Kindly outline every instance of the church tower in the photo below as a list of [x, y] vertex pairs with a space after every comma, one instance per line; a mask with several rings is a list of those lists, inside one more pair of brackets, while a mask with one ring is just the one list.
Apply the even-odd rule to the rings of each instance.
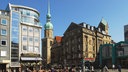
[[50, 9], [50, 0], [48, 0], [48, 11], [46, 17], [46, 24], [44, 26], [44, 30], [45, 28], [44, 33], [44, 38], [42, 40], [42, 56], [45, 61], [46, 65], [47, 64], [51, 63], [51, 47], [53, 43], [53, 26], [51, 22], [51, 18]]

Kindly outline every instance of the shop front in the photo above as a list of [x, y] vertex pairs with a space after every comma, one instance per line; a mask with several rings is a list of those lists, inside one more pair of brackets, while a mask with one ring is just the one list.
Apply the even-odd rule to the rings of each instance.
[[0, 64], [0, 72], [5, 72], [6, 70], [6, 64]]
[[21, 57], [21, 62], [20, 60], [21, 64], [21, 71], [25, 71], [26, 69], [30, 69], [32, 71], [35, 67], [36, 70], [40, 70], [39, 69], [42, 64], [41, 60], [42, 62], [42, 58], [40, 57]]

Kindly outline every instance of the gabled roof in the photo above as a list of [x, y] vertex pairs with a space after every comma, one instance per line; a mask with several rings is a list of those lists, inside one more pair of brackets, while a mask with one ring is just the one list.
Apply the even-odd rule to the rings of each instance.
[[71, 22], [71, 23], [67, 29], [64, 33], [64, 34], [69, 31], [73, 30], [79, 27], [80, 25], [77, 24], [73, 22]]

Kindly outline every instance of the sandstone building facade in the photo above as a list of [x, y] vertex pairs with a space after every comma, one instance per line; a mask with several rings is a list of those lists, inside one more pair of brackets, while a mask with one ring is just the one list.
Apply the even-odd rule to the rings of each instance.
[[[111, 44], [111, 37], [108, 33], [108, 23], [103, 19], [102, 19], [99, 24], [98, 27], [92, 26], [88, 25], [90, 24], [83, 23], [77, 24], [73, 22], [72, 22], [64, 33], [63, 37], [62, 38], [61, 46], [58, 46], [61, 48], [60, 51], [55, 50], [55, 49], [56, 48], [52, 49], [51, 48], [51, 54], [54, 54], [57, 52], [61, 52], [62, 53], [58, 55], [63, 55], [61, 56], [60, 57], [60, 61], [57, 61], [59, 62], [61, 61], [62, 62], [57, 64], [61, 64], [66, 66], [70, 66], [74, 65], [77, 66], [82, 65], [83, 61], [87, 61], [94, 62], [96, 59], [99, 53], [99, 48], [101, 44]], [[53, 58], [52, 60], [54, 61], [54, 57], [51, 58]], [[53, 50], [54, 50], [53, 52], [52, 50]], [[51, 55], [53, 56], [55, 55]], [[52, 63], [54, 63], [53, 61]]]

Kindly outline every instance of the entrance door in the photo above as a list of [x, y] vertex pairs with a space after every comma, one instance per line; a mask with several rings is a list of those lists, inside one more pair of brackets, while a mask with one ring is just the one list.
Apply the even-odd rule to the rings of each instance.
[[6, 72], [6, 64], [0, 64], [0, 72]]

